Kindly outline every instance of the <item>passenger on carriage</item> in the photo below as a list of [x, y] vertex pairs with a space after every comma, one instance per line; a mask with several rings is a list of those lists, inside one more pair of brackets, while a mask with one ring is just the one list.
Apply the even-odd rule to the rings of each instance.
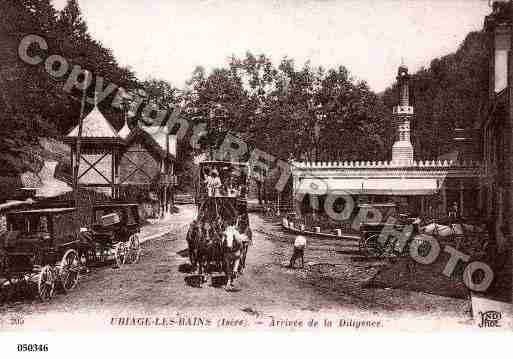
[[227, 187], [226, 191], [228, 196], [231, 197], [239, 197], [240, 195], [240, 190], [236, 184], [236, 183], [233, 177], [230, 177], [227, 184]]
[[221, 180], [217, 171], [215, 169], [210, 172], [210, 174], [206, 176], [205, 183], [207, 188], [208, 196], [211, 197], [216, 197], [220, 196], [220, 190], [222, 186]]

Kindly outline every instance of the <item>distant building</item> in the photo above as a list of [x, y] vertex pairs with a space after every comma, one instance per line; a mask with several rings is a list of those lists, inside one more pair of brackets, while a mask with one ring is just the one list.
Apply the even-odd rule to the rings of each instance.
[[328, 194], [349, 194], [358, 202], [395, 202], [401, 204], [404, 209], [414, 214], [438, 218], [446, 216], [449, 208], [457, 206], [459, 213], [464, 216], [474, 215], [480, 206], [478, 192], [479, 192], [480, 164], [472, 159], [458, 154], [450, 154], [442, 159], [430, 160], [416, 159], [411, 141], [411, 123], [414, 119], [414, 109], [409, 100], [409, 76], [407, 66], [401, 65], [398, 70], [399, 98], [398, 105], [393, 108], [393, 116], [395, 135], [391, 161], [345, 161], [341, 160], [332, 162], [292, 162], [293, 187], [296, 200], [303, 210], [316, 210], [310, 207], [312, 203], [322, 209]]
[[493, 11], [485, 20], [484, 31], [488, 34], [489, 64], [489, 107], [488, 115], [481, 125], [483, 157], [484, 166], [481, 195], [485, 213], [495, 224], [495, 236], [500, 247], [511, 246], [513, 227], [513, 192], [511, 187], [513, 179], [513, 140], [512, 136], [513, 122], [513, 63], [510, 59], [512, 38], [512, 7], [511, 2], [494, 2]]

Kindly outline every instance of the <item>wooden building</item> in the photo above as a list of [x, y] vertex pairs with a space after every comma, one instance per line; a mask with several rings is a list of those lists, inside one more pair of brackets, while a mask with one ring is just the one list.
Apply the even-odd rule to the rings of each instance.
[[[172, 190], [174, 183], [174, 166], [176, 150], [176, 137], [167, 133], [167, 129], [163, 127], [139, 128], [129, 129], [127, 124], [118, 132], [111, 125], [101, 112], [96, 105], [83, 121], [81, 154], [78, 177], [79, 185], [107, 195], [114, 200], [121, 200], [138, 201], [148, 209], [149, 215], [158, 213], [162, 214], [168, 211], [171, 204]], [[71, 146], [71, 161], [73, 169], [76, 159], [76, 146], [78, 135], [78, 125], [64, 138], [64, 142]]]
[[173, 203], [173, 190], [176, 180], [174, 174], [174, 168], [176, 149], [176, 139], [174, 135], [167, 135], [165, 127], [143, 129], [138, 127], [126, 132], [127, 124], [119, 133], [126, 143], [119, 164], [119, 196], [124, 199], [141, 200], [145, 203], [148, 211], [159, 212], [160, 214], [169, 212]]

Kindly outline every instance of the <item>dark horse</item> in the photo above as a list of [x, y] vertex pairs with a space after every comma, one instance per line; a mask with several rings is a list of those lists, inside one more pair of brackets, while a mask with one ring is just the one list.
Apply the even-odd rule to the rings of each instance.
[[203, 223], [197, 221], [193, 221], [190, 226], [186, 238], [187, 242], [190, 261], [193, 268], [195, 271], [197, 269], [199, 275], [203, 276], [205, 268], [207, 248], [207, 237], [205, 234], [205, 227]]
[[204, 234], [206, 237], [206, 266], [208, 271], [213, 265], [217, 270], [222, 270], [223, 256], [222, 240], [223, 232], [223, 226], [222, 221], [216, 221], [211, 225], [207, 225]]

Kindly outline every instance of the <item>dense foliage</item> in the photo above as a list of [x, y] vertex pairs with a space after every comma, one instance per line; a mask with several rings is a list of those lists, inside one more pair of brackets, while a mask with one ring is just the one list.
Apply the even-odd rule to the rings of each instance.
[[[43, 66], [32, 66], [22, 62], [17, 53], [20, 40], [27, 34], [36, 34], [45, 38], [49, 44], [48, 54], [59, 54], [68, 60], [125, 89], [132, 95], [127, 105], [132, 105], [136, 117], [130, 124], [135, 125], [145, 105], [152, 103], [169, 113], [179, 106], [183, 109], [182, 114], [194, 125], [202, 125], [214, 135], [202, 137], [201, 148], [193, 148], [188, 136], [178, 146], [179, 171], [191, 171], [190, 161], [193, 155], [205, 150], [209, 144], [219, 143], [225, 133], [230, 132], [244, 139], [250, 148], [256, 147], [281, 159], [326, 160], [389, 160], [392, 141], [391, 109], [397, 102], [397, 92], [394, 85], [378, 97], [365, 82], [355, 80], [344, 66], [333, 68], [314, 67], [309, 63], [299, 66], [287, 56], [276, 63], [264, 54], [256, 55], [249, 52], [242, 58], [231, 57], [226, 64], [207, 73], [202, 67], [195, 68], [184, 90], [160, 79], [138, 80], [132, 71], [119, 65], [112, 52], [91, 36], [76, 0], [69, 0], [63, 11], [56, 11], [49, 0], [1, 0], [0, 27], [0, 47], [3, 51], [0, 61], [0, 176], [12, 176], [28, 170], [36, 170], [42, 165], [37, 151], [30, 151], [37, 143], [37, 136], [56, 137], [65, 133], [77, 122], [80, 111], [80, 91], [65, 92], [63, 86], [66, 76], [57, 80], [47, 74]], [[413, 130], [417, 158], [435, 158], [451, 149], [452, 128], [470, 127], [479, 122], [486, 108], [488, 80], [488, 61], [483, 33], [475, 32], [469, 35], [455, 53], [433, 60], [428, 69], [422, 69], [412, 76], [412, 100], [417, 112]], [[119, 129], [123, 121], [123, 112], [111, 106], [114, 93], [99, 105], [107, 118]], [[89, 90], [90, 97], [94, 87], [94, 83]]]
[[[423, 159], [434, 159], [453, 150], [453, 144], [452, 140], [455, 128], [464, 128], [471, 129], [479, 126], [485, 115], [487, 110], [488, 89], [489, 83], [488, 67], [489, 61], [486, 45], [486, 34], [482, 32], [471, 32], [466, 38], [456, 52], [431, 61], [429, 68], [420, 70], [412, 76], [411, 85], [412, 101], [415, 108], [416, 116], [412, 127], [416, 158]], [[386, 90], [384, 94], [384, 101], [389, 108], [397, 102], [397, 88], [393, 87]]]
[[[200, 66], [195, 70], [189, 84], [188, 90], [184, 92], [184, 98], [189, 114], [194, 121], [206, 123], [208, 128], [228, 130], [242, 137], [250, 147], [256, 147], [282, 159], [294, 158], [308, 160], [332, 160], [342, 157], [349, 160], [366, 159], [384, 159], [384, 141], [387, 125], [384, 121], [386, 110], [381, 100], [369, 88], [366, 83], [354, 81], [344, 66], [335, 69], [313, 68], [308, 62], [299, 69], [291, 59], [283, 58], [276, 68], [270, 59], [263, 54], [256, 56], [248, 52], [243, 60], [233, 57], [225, 67], [214, 69], [208, 76]], [[354, 140], [355, 136], [366, 139], [356, 144]]]
[[[37, 136], [57, 136], [64, 133], [77, 123], [79, 117], [81, 93], [77, 91], [67, 92], [62, 89], [68, 76], [57, 79], [47, 73], [43, 64], [35, 66], [27, 64], [17, 55], [20, 42], [26, 35], [33, 34], [43, 37], [49, 45], [44, 58], [51, 54], [60, 54], [72, 65], [78, 65], [92, 72], [94, 77], [99, 75], [120, 86], [130, 89], [137, 86], [136, 78], [132, 72], [118, 64], [111, 51], [93, 38], [87, 31], [87, 26], [81, 14], [76, 0], [70, 0], [61, 12], [56, 11], [50, 0], [1, 0], [0, 25], [0, 47], [3, 51], [0, 60], [0, 175], [12, 175], [29, 170], [37, 170], [41, 165], [41, 159], [37, 158], [37, 151], [31, 151], [37, 143]], [[123, 116], [114, 108], [101, 104], [102, 109], [118, 126]], [[91, 110], [90, 104], [86, 110]]]

